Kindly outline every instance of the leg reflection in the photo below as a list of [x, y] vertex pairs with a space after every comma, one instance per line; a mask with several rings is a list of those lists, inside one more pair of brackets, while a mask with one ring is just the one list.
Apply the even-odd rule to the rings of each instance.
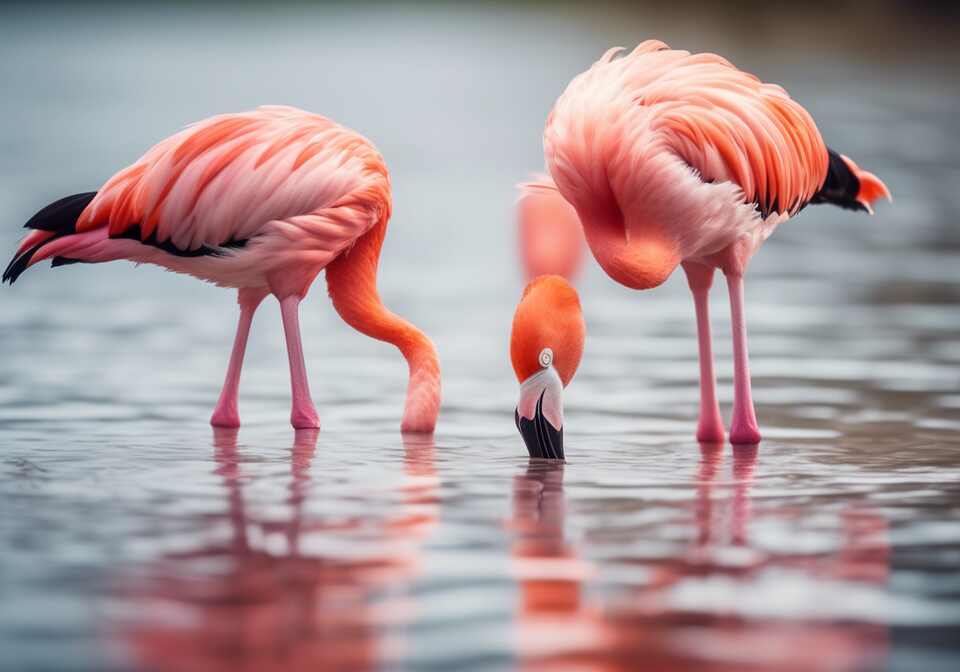
[[[318, 437], [316, 430], [297, 430], [289, 455], [289, 473], [283, 488], [270, 487], [276, 476], [275, 461], [256, 459], [238, 446], [237, 430], [216, 429], [213, 440], [214, 470], [224, 497], [220, 514], [205, 513], [188, 522], [195, 531], [175, 535], [192, 541], [185, 551], [165, 554], [124, 583], [121, 600], [133, 615], [118, 633], [136, 669], [179, 672], [228, 670], [283, 671], [339, 669], [352, 670], [378, 669], [390, 663], [392, 652], [401, 648], [390, 633], [407, 613], [383, 595], [400, 593], [419, 570], [419, 547], [439, 516], [432, 441], [405, 445], [405, 477], [385, 495], [401, 503], [379, 516], [317, 516], [328, 474], [317, 473], [314, 462]], [[371, 493], [376, 502], [385, 499], [382, 491]]]

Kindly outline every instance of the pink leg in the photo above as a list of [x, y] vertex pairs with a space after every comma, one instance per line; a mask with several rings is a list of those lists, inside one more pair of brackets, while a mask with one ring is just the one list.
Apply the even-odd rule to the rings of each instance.
[[735, 370], [734, 375], [734, 405], [730, 436], [731, 444], [758, 444], [761, 438], [752, 399], [744, 308], [743, 276], [739, 274], [726, 274], [731, 308]]
[[292, 294], [280, 299], [280, 304], [283, 324], [287, 346], [291, 377], [292, 400], [291, 423], [295, 429], [306, 429], [319, 428], [319, 419], [314, 405], [311, 398], [305, 366], [300, 332], [298, 310], [302, 296]]
[[724, 439], [724, 427], [716, 395], [716, 388], [711, 330], [709, 318], [709, 290], [713, 282], [714, 268], [697, 263], [685, 262], [683, 266], [694, 298], [696, 314], [699, 349], [700, 381], [700, 404], [699, 419], [696, 437], [701, 443], [722, 443]]
[[240, 423], [238, 407], [238, 390], [241, 370], [248, 338], [249, 331], [255, 311], [268, 292], [265, 288], [243, 288], [238, 291], [238, 303], [240, 307], [240, 315], [237, 330], [224, 384], [218, 401], [210, 421], [212, 426], [221, 427], [239, 427]]

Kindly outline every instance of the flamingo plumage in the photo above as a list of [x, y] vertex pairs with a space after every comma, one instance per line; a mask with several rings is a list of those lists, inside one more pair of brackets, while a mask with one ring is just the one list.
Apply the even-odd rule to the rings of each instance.
[[739, 70], [721, 56], [673, 50], [662, 42], [650, 40], [625, 55], [622, 49], [610, 49], [592, 67], [572, 80], [549, 114], [544, 131], [545, 162], [558, 192], [576, 211], [594, 258], [612, 279], [632, 289], [649, 289], [661, 284], [682, 264], [695, 299], [701, 372], [701, 405], [697, 436], [702, 442], [723, 442], [724, 428], [716, 398], [707, 296], [716, 268], [724, 273], [729, 288], [734, 344], [734, 407], [729, 440], [735, 444], [754, 444], [761, 440], [752, 398], [744, 312], [743, 277], [750, 259], [776, 227], [811, 203], [830, 203], [849, 209], [871, 211], [871, 202], [890, 193], [878, 178], [826, 146], [811, 116], [781, 88]]
[[375, 285], [379, 258], [391, 209], [390, 179], [384, 160], [368, 139], [324, 117], [290, 107], [270, 106], [242, 113], [220, 115], [199, 122], [153, 146], [141, 159], [111, 177], [98, 191], [67, 197], [41, 210], [25, 225], [30, 229], [2, 278], [12, 283], [30, 266], [49, 258], [54, 266], [77, 262], [103, 262], [121, 259], [154, 264], [238, 291], [240, 318], [224, 386], [210, 422], [216, 426], [239, 426], [238, 385], [247, 339], [254, 312], [268, 293], [279, 299], [290, 364], [292, 396], [291, 423], [297, 428], [317, 428], [320, 423], [309, 390], [299, 325], [299, 305], [316, 276], [325, 268], [330, 298], [341, 317], [360, 332], [398, 346], [409, 364], [409, 381], [401, 430], [430, 433], [435, 427], [441, 395], [439, 366], [435, 346], [423, 332], [384, 308]]

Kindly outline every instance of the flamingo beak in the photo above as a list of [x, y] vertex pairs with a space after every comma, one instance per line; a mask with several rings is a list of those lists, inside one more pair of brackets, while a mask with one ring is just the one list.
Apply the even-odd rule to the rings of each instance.
[[522, 384], [519, 403], [515, 411], [515, 423], [523, 439], [531, 458], [540, 458], [561, 460], [565, 459], [563, 444], [562, 384], [555, 370], [551, 368], [545, 368]]
[[515, 421], [531, 458], [540, 458], [564, 460], [563, 443], [563, 428], [556, 429], [544, 416], [542, 412], [542, 395], [537, 405], [533, 419], [520, 417], [519, 410], [515, 411]]

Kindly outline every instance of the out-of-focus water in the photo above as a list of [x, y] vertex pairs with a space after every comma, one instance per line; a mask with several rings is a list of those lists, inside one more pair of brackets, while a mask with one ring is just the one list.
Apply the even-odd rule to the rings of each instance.
[[[960, 655], [960, 249], [956, 80], [943, 56], [838, 54], [813, 36], [788, 48], [723, 23], [566, 9], [444, 9], [439, 6], [266, 10], [184, 6], [166, 12], [79, 8], [0, 10], [0, 249], [11, 251], [29, 214], [61, 195], [92, 189], [154, 142], [194, 119], [266, 103], [287, 103], [324, 113], [365, 133], [379, 146], [393, 172], [395, 211], [380, 273], [385, 302], [430, 332], [441, 352], [446, 398], [436, 439], [403, 441], [398, 431], [406, 368], [394, 349], [356, 334], [340, 322], [318, 284], [302, 311], [308, 367], [323, 426], [319, 434], [290, 431], [287, 367], [276, 305], [265, 306], [255, 322], [241, 390], [242, 429], [216, 433], [206, 425], [226, 366], [237, 311], [230, 293], [154, 269], [117, 264], [33, 270], [0, 297], [0, 670], [598, 669], [954, 670]], [[758, 450], [700, 447], [694, 440], [697, 364], [692, 304], [681, 276], [642, 296], [615, 285], [591, 265], [581, 287], [589, 334], [581, 372], [567, 392], [567, 466], [528, 462], [512, 421], [516, 390], [506, 355], [509, 323], [521, 286], [514, 249], [512, 184], [542, 165], [540, 134], [547, 109], [569, 79], [610, 46], [656, 36], [690, 49], [720, 51], [763, 78], [781, 82], [814, 113], [829, 143], [885, 178], [897, 198], [871, 218], [814, 206], [780, 230], [753, 262], [747, 287], [755, 393], [766, 439]], [[728, 320], [721, 283], [713, 306], [722, 403], [731, 402]]]

